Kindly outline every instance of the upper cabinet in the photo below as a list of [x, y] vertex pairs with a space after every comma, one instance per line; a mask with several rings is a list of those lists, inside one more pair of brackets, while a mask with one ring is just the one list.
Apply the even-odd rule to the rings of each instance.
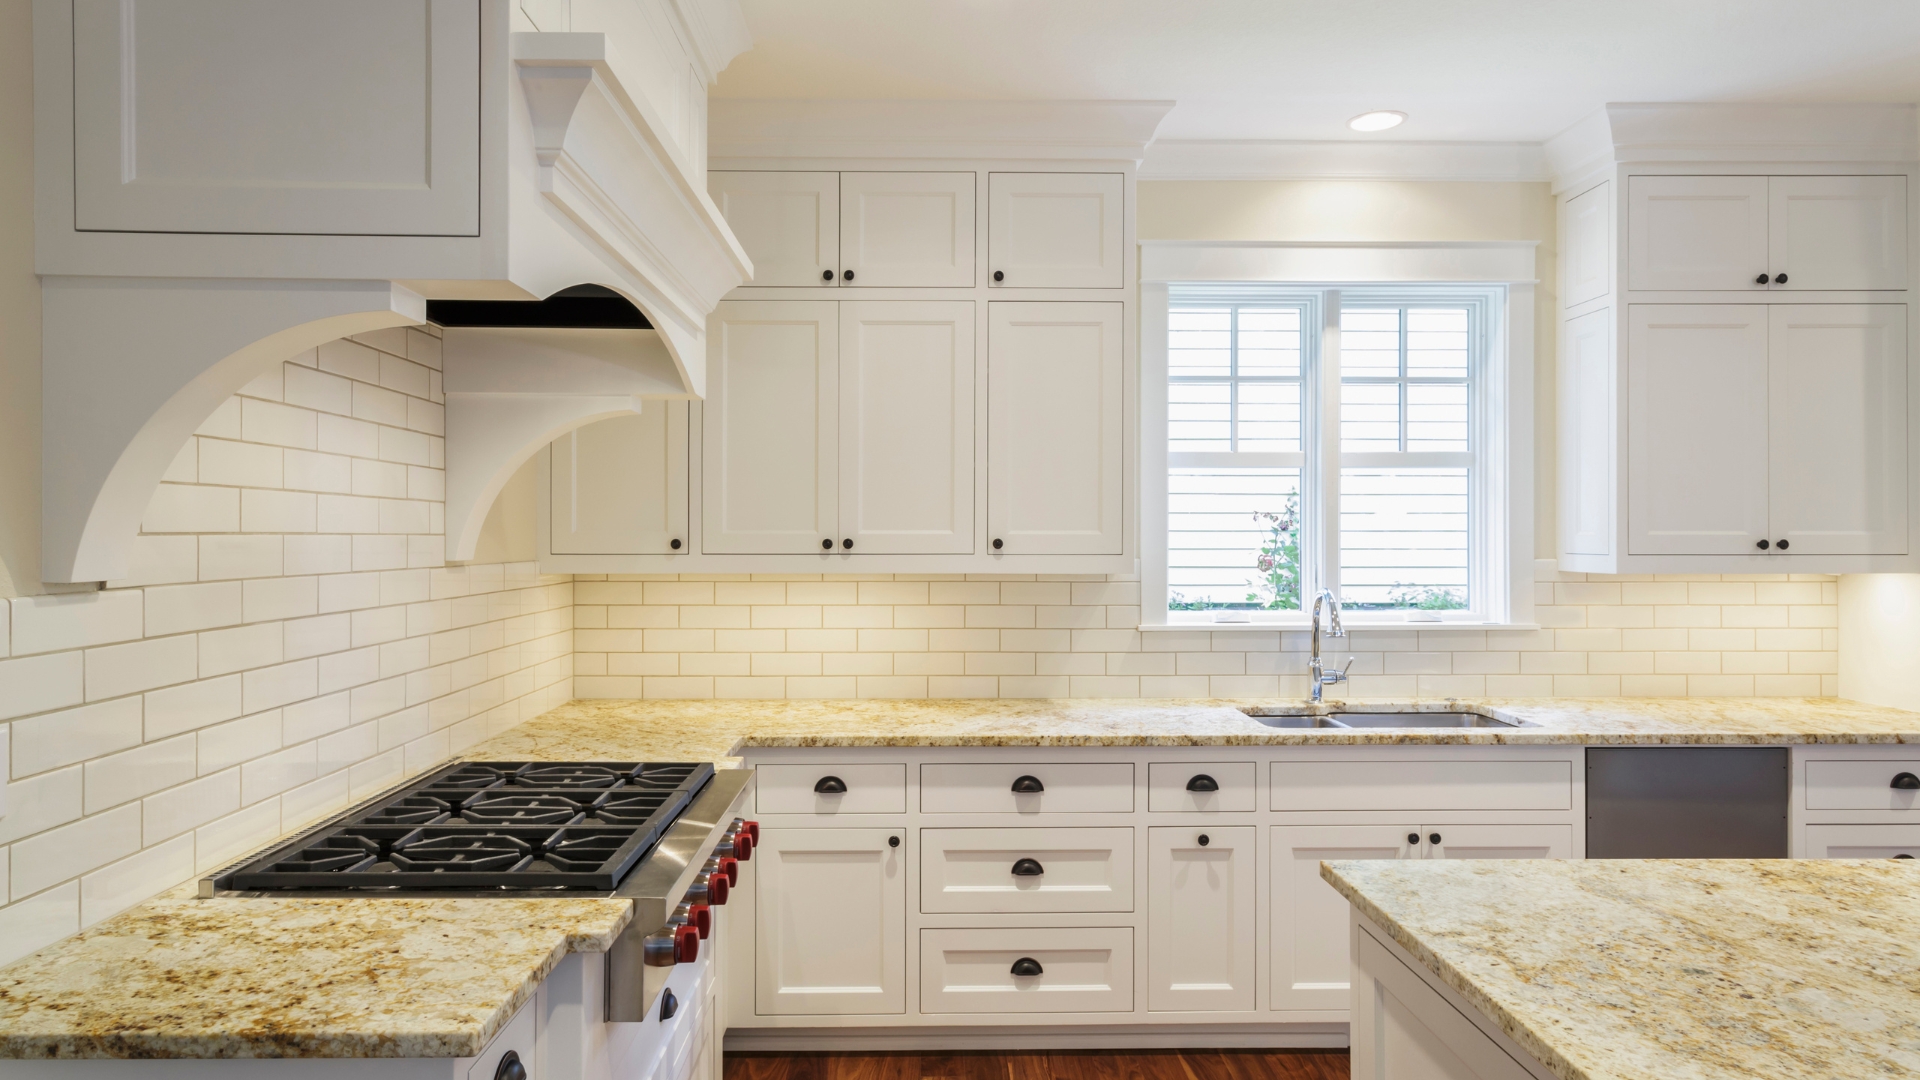
[[1629, 289], [1636, 291], [1783, 291], [1896, 290], [1906, 288], [1907, 233], [1905, 176], [1633, 176], [1629, 182]]
[[989, 270], [995, 286], [1031, 288], [1120, 288], [1123, 284], [1123, 177], [1113, 173], [992, 173], [989, 178], [990, 214]]
[[650, 401], [638, 415], [602, 420], [577, 429], [552, 444], [549, 507], [553, 551], [564, 554], [666, 554], [685, 551], [688, 547], [687, 434], [687, 401]]
[[1611, 267], [1611, 184], [1602, 183], [1563, 203], [1560, 216], [1561, 270], [1560, 286], [1563, 306], [1573, 307], [1604, 297], [1610, 289]]
[[840, 174], [831, 172], [709, 172], [710, 194], [754, 265], [753, 286], [832, 286], [837, 279], [840, 256]]
[[938, 287], [965, 288], [974, 285], [975, 251], [975, 173], [968, 172], [852, 172], [841, 174], [841, 284], [871, 287]]

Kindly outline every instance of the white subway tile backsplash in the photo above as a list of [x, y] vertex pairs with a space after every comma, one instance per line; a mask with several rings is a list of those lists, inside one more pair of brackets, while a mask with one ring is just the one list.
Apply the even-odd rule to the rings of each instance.
[[8, 813], [0, 818], [0, 845], [79, 819], [83, 813], [84, 797], [83, 766], [76, 765], [9, 782]]
[[85, 593], [15, 598], [12, 602], [12, 655], [24, 656], [137, 639], [142, 636], [142, 593], [138, 591], [102, 591]]
[[182, 834], [240, 808], [240, 773], [238, 768], [232, 768], [147, 796], [142, 803], [142, 835], [144, 844], [151, 845]]
[[142, 739], [142, 705], [139, 697], [122, 699], [49, 713], [15, 721], [12, 726], [11, 753], [13, 775], [23, 777], [83, 761], [138, 745]]
[[84, 766], [85, 801], [84, 812], [90, 814], [193, 780], [196, 775], [196, 757], [195, 738], [191, 735], [181, 735], [173, 738], [147, 744], [119, 753], [91, 759]]
[[137, 852], [141, 845], [141, 812], [138, 803], [125, 805], [15, 842], [12, 846], [11, 895], [27, 896]]
[[0, 908], [0, 964], [8, 963], [79, 931], [80, 883], [74, 880], [36, 896], [14, 893], [14, 903]]
[[221, 678], [207, 679], [146, 693], [144, 697], [144, 736], [151, 741], [237, 717], [242, 713], [241, 680], [237, 674]]

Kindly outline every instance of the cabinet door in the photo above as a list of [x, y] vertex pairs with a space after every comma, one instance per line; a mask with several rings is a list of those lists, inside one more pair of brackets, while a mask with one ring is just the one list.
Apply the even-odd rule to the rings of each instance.
[[1768, 178], [1763, 176], [1633, 176], [1629, 182], [1629, 289], [1639, 290], [1766, 290], [1768, 283], [1755, 279], [1771, 273], [1768, 239]]
[[974, 455], [975, 309], [972, 302], [871, 301], [840, 304], [840, 521], [842, 538], [854, 540], [852, 551], [875, 553], [971, 553], [974, 549]]
[[1148, 908], [1149, 987], [1149, 1011], [1242, 1011], [1255, 1009], [1255, 920], [1255, 827], [1156, 827], [1149, 829]]
[[1562, 304], [1568, 307], [1603, 297], [1611, 288], [1611, 184], [1603, 182], [1567, 201], [1562, 208], [1561, 223], [1563, 242], [1562, 261]]
[[1778, 176], [1770, 178], [1769, 269], [1776, 275], [1785, 274], [1788, 280], [1771, 285], [1774, 291], [1905, 289], [1908, 240], [1906, 225], [1906, 178], [1902, 176]]
[[1615, 541], [1614, 510], [1615, 426], [1615, 361], [1611, 347], [1615, 312], [1608, 307], [1563, 323], [1558, 394], [1558, 422], [1559, 536], [1563, 552], [1600, 555], [1611, 554]]
[[971, 287], [975, 285], [975, 254], [976, 182], [974, 173], [884, 172], [841, 174], [841, 285], [882, 287]]
[[988, 379], [988, 519], [991, 550], [1009, 554], [1117, 554], [1122, 551], [1123, 483], [1121, 310], [1119, 303], [997, 302], [989, 304]]
[[708, 553], [815, 553], [838, 534], [838, 304], [828, 301], [724, 301], [710, 320], [708, 347], [708, 395], [702, 409], [703, 550]]
[[1565, 859], [1574, 857], [1572, 826], [1545, 824], [1427, 824], [1420, 829], [1427, 842], [1425, 857], [1444, 859]]
[[688, 552], [687, 401], [648, 401], [638, 415], [604, 420], [579, 428], [551, 444], [551, 550], [556, 554], [667, 554]]
[[1777, 305], [1769, 308], [1769, 534], [1775, 542], [1790, 540], [1792, 554], [1898, 554], [1907, 551], [1908, 357], [1904, 305]]
[[1757, 541], [1768, 536], [1768, 418], [1767, 307], [1760, 305], [1634, 305], [1629, 308], [1629, 344], [1627, 360], [1629, 552], [1633, 554], [1752, 554]]
[[751, 286], [795, 286], [834, 287], [838, 274], [840, 234], [839, 174], [831, 172], [747, 172], [719, 171], [708, 174], [709, 192], [755, 267]]
[[990, 217], [989, 276], [993, 284], [1006, 287], [1081, 288], [1119, 288], [1123, 286], [1123, 176], [1116, 173], [990, 173]]
[[757, 932], [756, 1011], [759, 1015], [898, 1014], [905, 1012], [905, 858], [904, 829], [769, 829], [755, 852]]
[[1353, 826], [1288, 826], [1271, 828], [1270, 886], [1271, 928], [1271, 1007], [1276, 1010], [1345, 1010], [1349, 1008], [1350, 969], [1349, 902], [1319, 875], [1321, 860], [1398, 859], [1418, 857], [1422, 841], [1414, 826], [1357, 825]]

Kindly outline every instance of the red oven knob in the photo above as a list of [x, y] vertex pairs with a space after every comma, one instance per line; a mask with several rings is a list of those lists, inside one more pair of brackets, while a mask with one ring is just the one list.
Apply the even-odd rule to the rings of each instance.
[[700, 931], [693, 925], [682, 925], [675, 930], [675, 958], [677, 963], [692, 963], [698, 959], [699, 951]]
[[696, 928], [700, 939], [705, 939], [710, 936], [712, 925], [711, 911], [709, 906], [704, 904], [690, 905], [689, 914], [690, 925]]
[[718, 869], [719, 875], [723, 875], [729, 887], [738, 885], [739, 867], [737, 858], [722, 857], [718, 861], [719, 865]]
[[727, 903], [731, 883], [724, 874], [715, 874], [707, 882], [709, 892], [708, 903], [715, 906], [721, 906]]
[[760, 831], [757, 821], [744, 821], [742, 824], [742, 831], [749, 836], [753, 843], [757, 844], [760, 838]]
[[751, 834], [743, 829], [733, 840], [734, 858], [740, 861], [750, 861], [755, 841]]

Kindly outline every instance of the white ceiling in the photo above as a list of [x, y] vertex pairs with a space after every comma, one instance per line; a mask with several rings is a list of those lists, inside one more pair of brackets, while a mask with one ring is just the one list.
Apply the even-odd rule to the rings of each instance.
[[[1920, 102], [1920, 0], [742, 0], [755, 41], [720, 77], [717, 97], [762, 98], [1161, 99], [1178, 102], [1158, 132], [1162, 139], [1543, 141], [1607, 101]], [[1402, 109], [1410, 119], [1392, 132], [1361, 136], [1347, 130], [1347, 118], [1370, 109]]]

